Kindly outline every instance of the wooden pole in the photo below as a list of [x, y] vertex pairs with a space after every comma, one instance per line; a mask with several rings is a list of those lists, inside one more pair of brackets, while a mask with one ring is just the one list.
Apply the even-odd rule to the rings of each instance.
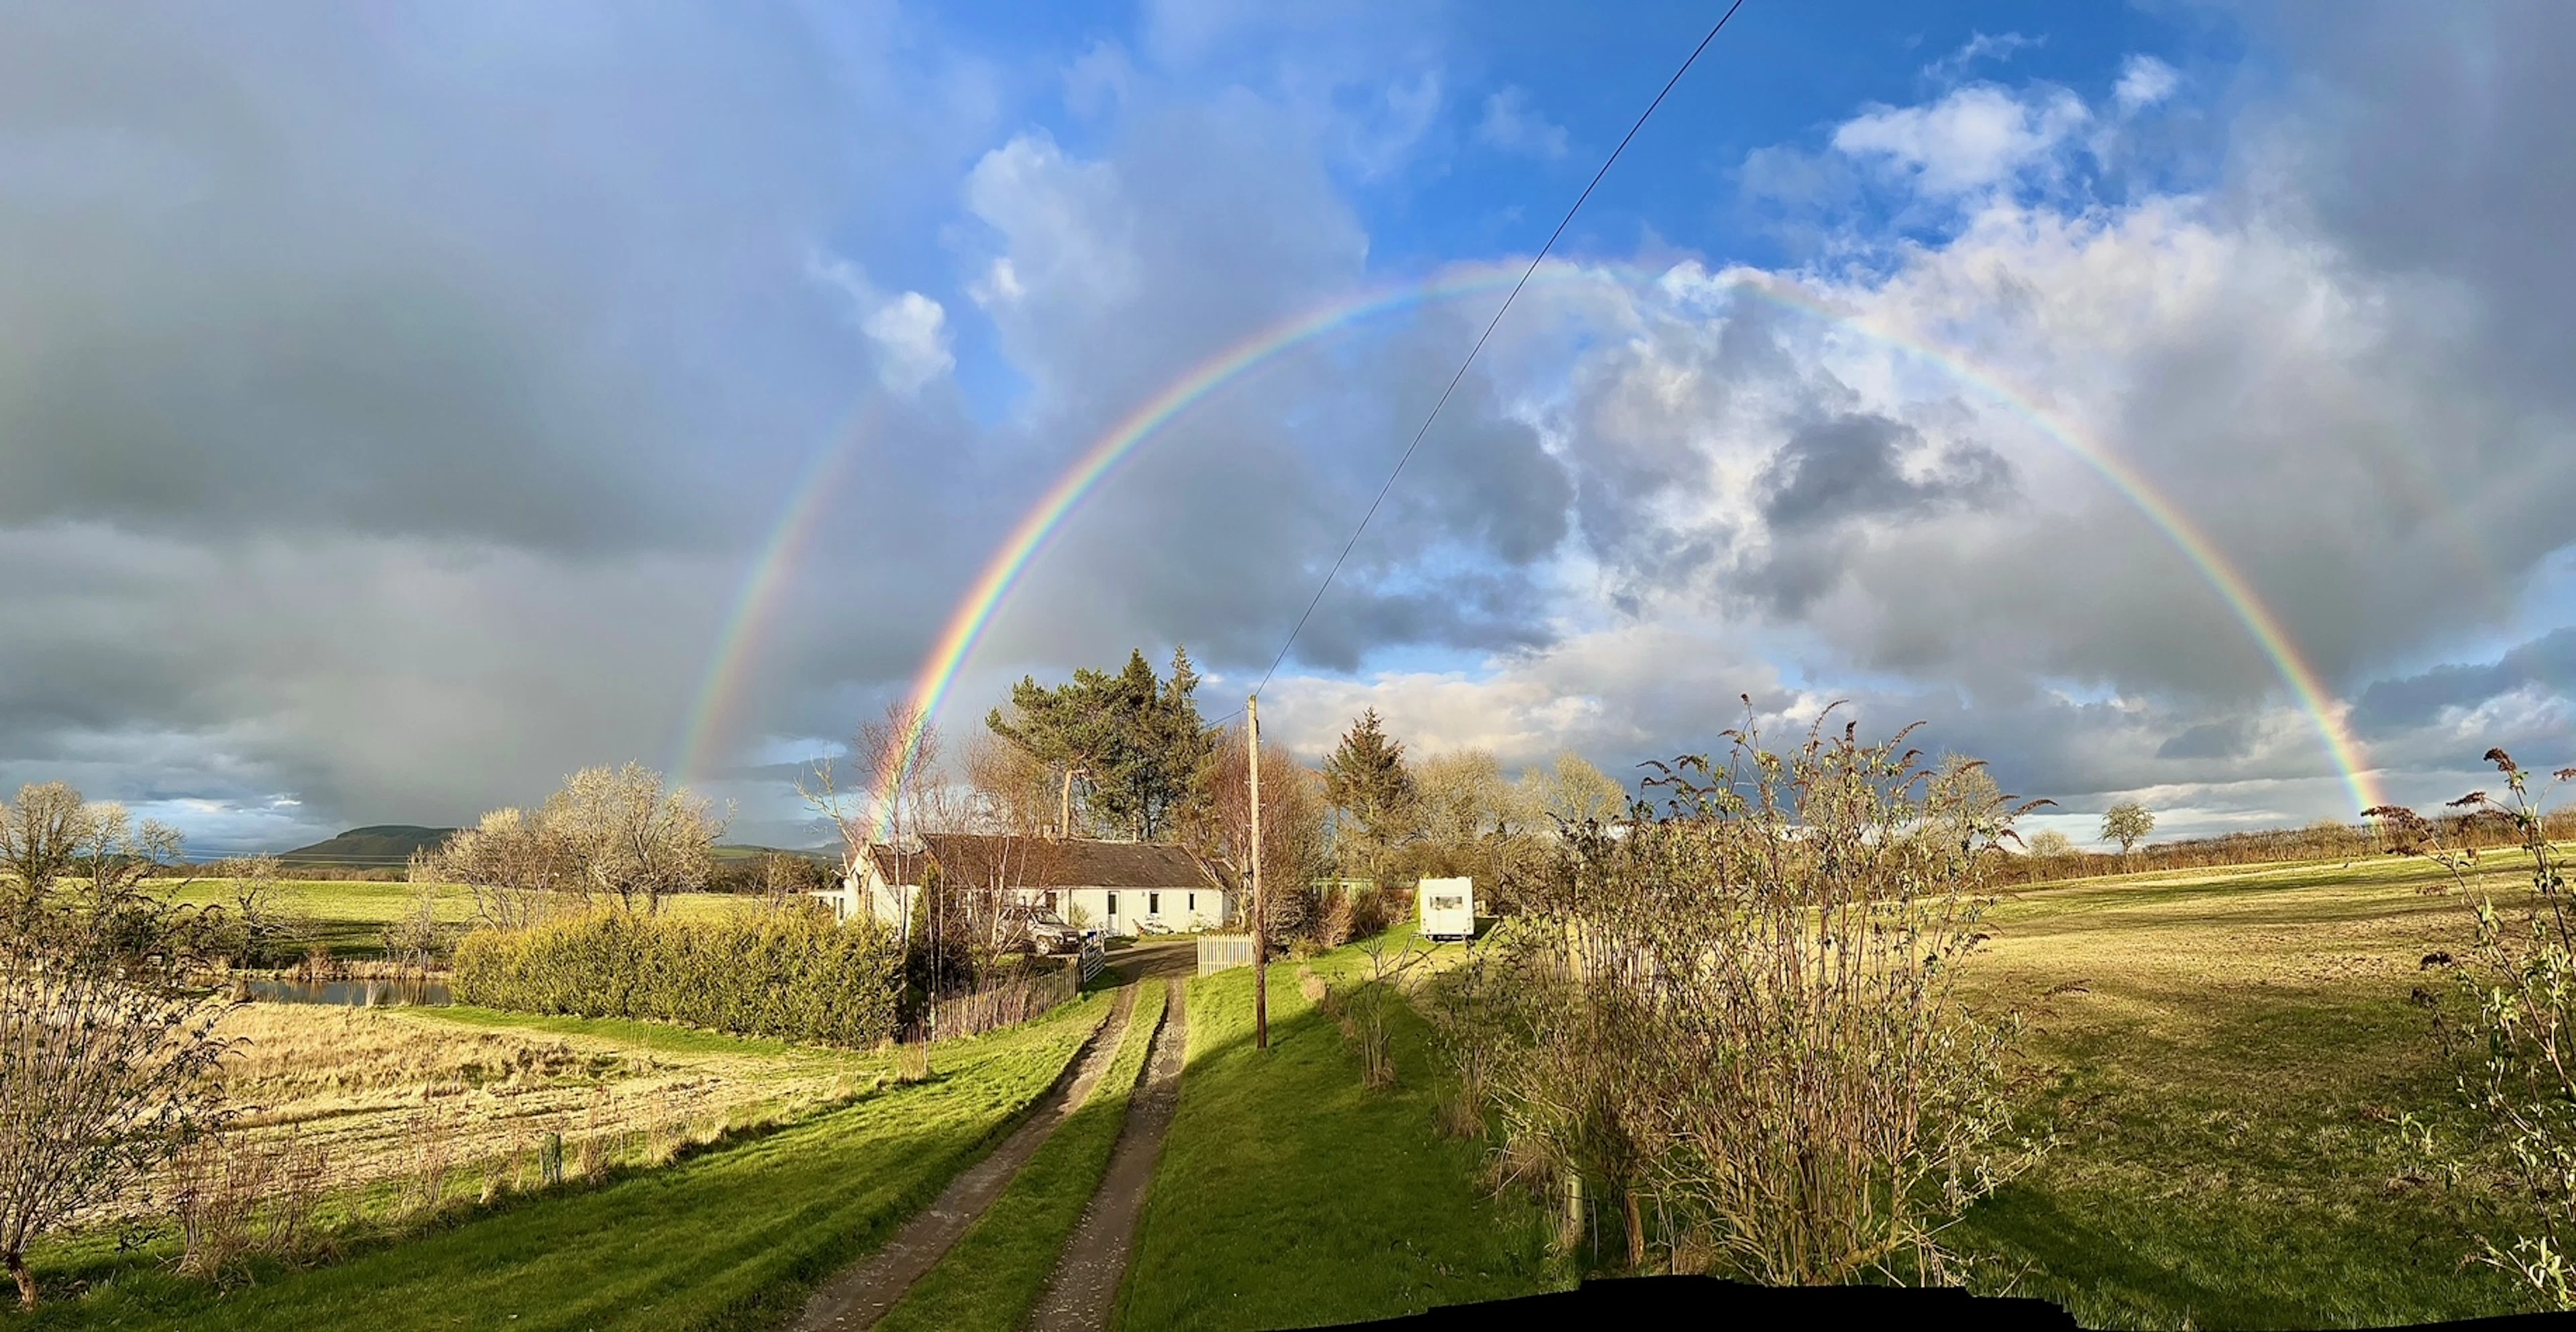
[[1247, 699], [1247, 747], [1249, 768], [1250, 824], [1248, 860], [1252, 894], [1253, 937], [1255, 984], [1256, 1050], [1267, 1050], [1266, 985], [1266, 920], [1263, 908], [1260, 776], [1260, 743], [1256, 693]]

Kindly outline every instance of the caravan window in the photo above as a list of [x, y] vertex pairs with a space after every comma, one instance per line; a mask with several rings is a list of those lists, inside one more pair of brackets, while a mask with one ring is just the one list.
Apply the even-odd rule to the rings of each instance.
[[1464, 909], [1464, 899], [1459, 896], [1437, 896], [1432, 899], [1431, 904], [1434, 910], [1450, 911]]

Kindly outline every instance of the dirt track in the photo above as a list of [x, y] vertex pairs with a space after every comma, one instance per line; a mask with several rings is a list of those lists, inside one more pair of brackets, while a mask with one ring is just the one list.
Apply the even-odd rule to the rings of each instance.
[[880, 1249], [815, 1290], [796, 1326], [803, 1332], [851, 1332], [871, 1326], [952, 1247], [1066, 1117], [1084, 1101], [1114, 1058], [1131, 1012], [1136, 989], [1131, 984], [1121, 989], [1114, 1008], [1076, 1061], [1071, 1078], [1059, 1081], [1023, 1123], [993, 1152], [958, 1175], [933, 1203], [909, 1221]]
[[1047, 1294], [1032, 1315], [1031, 1326], [1041, 1332], [1087, 1332], [1107, 1326], [1112, 1304], [1128, 1267], [1135, 1230], [1176, 1105], [1186, 1045], [1186, 991], [1183, 972], [1169, 978], [1170, 996], [1164, 1020], [1155, 1042], [1143, 1087], [1129, 1103], [1126, 1121], [1101, 1184], [1061, 1256]]

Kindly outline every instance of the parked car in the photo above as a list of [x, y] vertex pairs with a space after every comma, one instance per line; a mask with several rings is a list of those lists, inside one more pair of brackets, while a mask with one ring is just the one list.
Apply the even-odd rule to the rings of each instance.
[[1040, 955], [1066, 954], [1080, 951], [1085, 933], [1065, 921], [1052, 910], [1043, 906], [1016, 905], [1003, 908], [1002, 923], [1004, 937], [1015, 945], [1024, 944]]

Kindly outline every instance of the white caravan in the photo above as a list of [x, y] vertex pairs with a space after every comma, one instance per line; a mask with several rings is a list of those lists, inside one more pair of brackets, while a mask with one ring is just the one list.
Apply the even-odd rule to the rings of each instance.
[[1447, 940], [1464, 940], [1472, 938], [1475, 932], [1474, 898], [1471, 877], [1426, 878], [1419, 881], [1417, 890], [1419, 933], [1424, 938]]

